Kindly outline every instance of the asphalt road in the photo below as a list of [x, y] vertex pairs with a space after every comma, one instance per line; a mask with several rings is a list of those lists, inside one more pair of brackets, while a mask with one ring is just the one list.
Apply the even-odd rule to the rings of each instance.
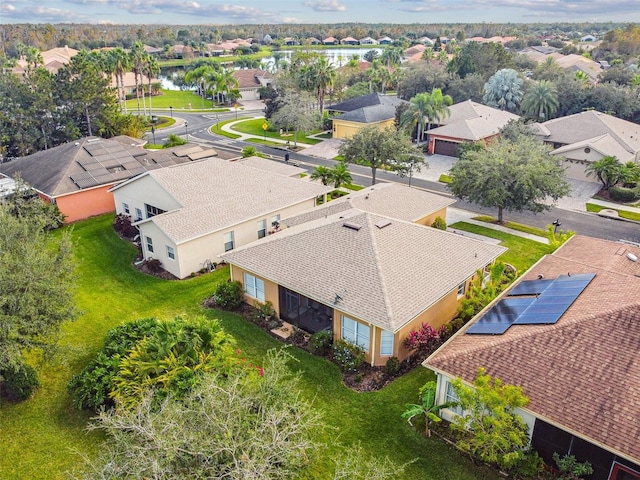
[[[615, 241], [622, 240], [640, 244], [640, 224], [601, 217], [594, 214], [552, 208], [550, 211], [538, 214], [527, 212], [504, 212], [505, 219], [541, 228], [557, 220], [561, 223], [561, 229], [574, 231], [579, 234]], [[156, 132], [156, 142], [161, 143], [171, 132], [183, 136], [187, 133], [191, 141], [207, 144], [213, 147], [240, 152], [245, 146], [250, 145], [276, 159], [284, 159], [284, 150], [234, 140], [208, 132], [210, 126], [216, 123], [216, 114], [183, 114], [181, 111], [180, 116], [188, 122], [186, 129], [184, 123]], [[332, 166], [337, 162], [290, 151], [290, 160], [311, 171], [318, 165]], [[439, 183], [413, 178], [411, 184], [412, 186], [425, 189], [436, 193], [449, 196], [445, 186]], [[497, 211], [463, 201], [456, 201], [454, 207], [482, 214], [497, 216]], [[370, 185], [371, 172], [370, 168], [351, 164], [350, 169], [353, 176], [362, 179], [355, 183]], [[408, 184], [410, 180], [385, 171], [377, 171], [377, 181], [392, 181]], [[220, 120], [232, 119], [237, 115], [233, 112], [217, 114]]]

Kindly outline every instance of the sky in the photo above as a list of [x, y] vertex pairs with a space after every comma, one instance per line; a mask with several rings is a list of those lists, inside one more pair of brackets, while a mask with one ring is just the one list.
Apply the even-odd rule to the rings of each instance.
[[330, 23], [347, 22], [372, 23], [470, 23], [493, 22], [497, 23], [572, 22], [640, 22], [640, 0], [228, 0], [222, 1], [202, 0], [0, 0], [0, 23], [85, 23], [140, 24], [217, 24]]

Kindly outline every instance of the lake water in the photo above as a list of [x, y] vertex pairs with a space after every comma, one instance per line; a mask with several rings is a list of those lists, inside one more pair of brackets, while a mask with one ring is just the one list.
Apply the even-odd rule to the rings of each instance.
[[[366, 53], [374, 49], [380, 56], [385, 49], [374, 46], [368, 48], [343, 48], [333, 49], [313, 50], [324, 54], [327, 59], [334, 67], [338, 68], [344, 65], [356, 54], [359, 60], [363, 60]], [[170, 69], [162, 69], [159, 78], [163, 89], [170, 90], [180, 90], [178, 86], [174, 85], [171, 79], [172, 72], [182, 70], [181, 67], [173, 67]], [[262, 68], [268, 70], [273, 61], [273, 57], [266, 57], [261, 60]], [[290, 61], [291, 57], [294, 52], [293, 50], [281, 50], [285, 61]]]

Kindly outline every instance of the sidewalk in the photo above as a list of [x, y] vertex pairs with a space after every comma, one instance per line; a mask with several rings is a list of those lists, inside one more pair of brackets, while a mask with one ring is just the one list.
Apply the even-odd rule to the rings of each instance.
[[[478, 215], [475, 213], [450, 207], [447, 210], [447, 216], [446, 221], [448, 225], [455, 223], [460, 221], [487, 228], [534, 241], [545, 244], [549, 244], [549, 240], [546, 238], [524, 232], [499, 225], [475, 220], [472, 218]], [[486, 237], [454, 229], [448, 227], [447, 230], [456, 233], [486, 241], [493, 243], [500, 243], [499, 240]]]
[[[604, 207], [611, 210], [617, 210], [629, 212], [636, 213], [640, 215], [640, 208], [614, 203], [592, 198], [587, 202]], [[605, 216], [620, 218], [615, 211], [610, 213], [603, 214], [602, 211], [598, 213]], [[624, 220], [629, 220], [625, 219], [621, 219]]]

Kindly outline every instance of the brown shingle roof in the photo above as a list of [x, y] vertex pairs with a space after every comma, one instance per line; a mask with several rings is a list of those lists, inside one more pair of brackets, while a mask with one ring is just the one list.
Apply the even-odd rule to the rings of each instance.
[[[409, 322], [506, 250], [502, 247], [431, 228], [385, 217], [353, 209], [289, 228], [254, 243], [223, 254], [222, 259], [327, 305], [333, 305], [336, 293], [340, 293], [342, 299], [337, 306], [342, 311], [388, 330], [397, 331]], [[345, 222], [361, 226], [357, 230], [344, 226]]]
[[258, 78], [271, 78], [271, 73], [258, 69], [242, 69], [240, 70], [234, 70], [233, 75], [238, 81], [238, 89], [246, 88], [259, 87], [262, 85]]
[[555, 325], [514, 325], [503, 335], [466, 335], [463, 329], [425, 362], [425, 366], [472, 382], [478, 367], [485, 367], [489, 374], [501, 378], [504, 382], [521, 386], [531, 401], [527, 408], [536, 415], [584, 437], [636, 462], [640, 461], [640, 375], [640, 348], [640, 265], [625, 257], [630, 252], [640, 257], [640, 248], [609, 241], [576, 236], [552, 255], [545, 257], [524, 276], [523, 280], [537, 279], [540, 273], [549, 279], [568, 273], [597, 273], [595, 277], [573, 304]]

